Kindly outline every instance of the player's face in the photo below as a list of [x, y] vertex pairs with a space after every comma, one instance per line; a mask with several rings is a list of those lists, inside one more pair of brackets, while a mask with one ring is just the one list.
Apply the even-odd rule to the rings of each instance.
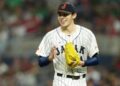
[[58, 13], [58, 19], [59, 23], [61, 26], [62, 27], [66, 27], [72, 24], [73, 22], [74, 24], [74, 19], [76, 18], [76, 14], [69, 13], [59, 12]]

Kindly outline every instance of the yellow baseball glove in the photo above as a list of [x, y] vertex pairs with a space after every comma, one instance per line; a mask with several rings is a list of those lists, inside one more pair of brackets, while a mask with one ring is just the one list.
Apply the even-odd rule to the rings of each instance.
[[76, 50], [75, 49], [75, 48], [72, 42], [69, 42], [65, 44], [65, 56], [66, 62], [69, 67], [73, 68], [80, 64], [80, 57]]

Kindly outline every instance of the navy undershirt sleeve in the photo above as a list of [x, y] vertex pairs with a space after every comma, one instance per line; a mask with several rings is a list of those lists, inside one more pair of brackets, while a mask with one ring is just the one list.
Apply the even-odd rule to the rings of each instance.
[[51, 61], [49, 61], [48, 57], [39, 56], [38, 62], [40, 67], [43, 67], [48, 65]]
[[[85, 61], [85, 65], [84, 63], [83, 67], [86, 66], [93, 66], [99, 64], [99, 56], [96, 52], [96, 54], [92, 56], [92, 57]], [[46, 66], [52, 61], [49, 61], [48, 57], [39, 56], [39, 58], [38, 62], [40, 67]]]
[[85, 61], [85, 63], [83, 67], [86, 66], [94, 66], [99, 64], [99, 56], [97, 52], [96, 54], [92, 56], [92, 57]]

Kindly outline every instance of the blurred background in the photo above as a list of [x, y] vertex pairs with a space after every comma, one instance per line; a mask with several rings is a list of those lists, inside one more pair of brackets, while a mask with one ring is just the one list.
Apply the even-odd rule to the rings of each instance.
[[38, 66], [37, 57], [35, 54], [36, 49], [37, 49], [42, 37], [44, 36], [46, 32], [53, 29], [58, 26], [56, 11], [57, 11], [57, 6], [62, 2], [68, 1], [75, 5], [78, 15], [77, 20], [76, 18], [76, 23], [84, 26], [92, 30], [96, 36], [96, 37], [100, 51], [101, 64], [97, 66], [88, 68], [88, 75], [87, 80], [88, 86], [120, 86], [120, 0], [0, 0], [0, 86], [51, 86], [52, 83], [54, 70], [53, 71], [53, 66], [51, 63], [48, 67], [41, 68]]

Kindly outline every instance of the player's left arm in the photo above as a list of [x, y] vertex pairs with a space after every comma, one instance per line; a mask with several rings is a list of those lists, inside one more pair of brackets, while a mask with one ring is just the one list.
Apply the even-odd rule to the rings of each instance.
[[96, 39], [95, 35], [91, 32], [91, 43], [89, 47], [88, 54], [88, 59], [83, 62], [83, 66], [91, 66], [98, 65], [100, 63], [100, 59], [98, 58], [100, 58], [99, 53], [99, 51]]
[[94, 66], [99, 64], [100, 62], [99, 58], [99, 54], [97, 53], [96, 53], [91, 57], [87, 59], [87, 60], [83, 62], [83, 67], [86, 66]]

